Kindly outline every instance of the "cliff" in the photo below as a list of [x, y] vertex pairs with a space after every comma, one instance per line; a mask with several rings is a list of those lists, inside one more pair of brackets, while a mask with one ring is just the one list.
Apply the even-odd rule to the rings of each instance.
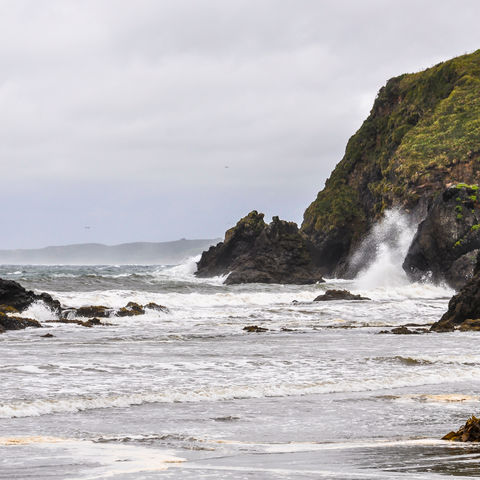
[[418, 73], [402, 75], [391, 79], [379, 92], [369, 116], [348, 142], [345, 153], [316, 199], [305, 211], [301, 231], [318, 249], [319, 266], [323, 272], [342, 276], [357, 273], [349, 268], [348, 258], [364, 235], [388, 207], [398, 206], [421, 218], [430, 206], [434, 197], [444, 190], [447, 183], [479, 183], [480, 172], [480, 50], [471, 54], [458, 57]]
[[[410, 214], [413, 221], [425, 220], [417, 233], [404, 267], [412, 278], [417, 279], [432, 272], [435, 281], [445, 279], [458, 289], [473, 275], [475, 249], [480, 248], [478, 205], [475, 187], [480, 181], [480, 50], [442, 63], [418, 73], [402, 75], [391, 79], [380, 90], [369, 115], [360, 128], [349, 140], [343, 159], [339, 162], [317, 197], [306, 210], [300, 231], [285, 226], [279, 230], [292, 236], [287, 245], [280, 236], [271, 234], [275, 229], [253, 215], [241, 220], [235, 229], [227, 232], [224, 242], [204, 253], [198, 265], [200, 277], [235, 272], [227, 278], [230, 283], [256, 281], [291, 283], [304, 283], [321, 275], [352, 277], [365, 266], [360, 262], [350, 263], [350, 258], [372, 227], [391, 206]], [[460, 187], [451, 195], [443, 191], [454, 185]], [[275, 263], [273, 255], [279, 255], [283, 260]]]

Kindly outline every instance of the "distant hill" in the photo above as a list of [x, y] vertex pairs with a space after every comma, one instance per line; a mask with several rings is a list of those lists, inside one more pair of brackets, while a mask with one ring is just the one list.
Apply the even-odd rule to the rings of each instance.
[[0, 250], [0, 263], [5, 264], [178, 264], [190, 257], [197, 255], [211, 246], [218, 243], [219, 239], [208, 239], [192, 240], [182, 239], [175, 241], [154, 243], [146, 242], [127, 243], [110, 246], [96, 243], [53, 246], [37, 249]]

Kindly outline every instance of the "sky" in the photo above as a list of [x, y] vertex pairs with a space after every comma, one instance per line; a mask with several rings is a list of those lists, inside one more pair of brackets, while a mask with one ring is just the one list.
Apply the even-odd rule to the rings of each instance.
[[167, 241], [182, 238], [217, 238], [252, 209], [264, 212], [268, 220], [274, 215], [301, 224], [303, 213], [343, 155], [346, 143], [368, 114], [379, 89], [392, 76], [422, 70], [439, 62], [480, 48], [479, 0], [349, 0], [0, 0], [0, 161], [2, 178], [0, 220], [0, 248], [28, 248], [89, 242], [112, 244], [134, 241]]

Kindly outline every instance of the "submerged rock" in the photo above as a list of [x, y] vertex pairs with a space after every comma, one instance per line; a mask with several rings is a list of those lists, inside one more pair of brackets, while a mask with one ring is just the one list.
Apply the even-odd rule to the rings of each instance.
[[480, 420], [472, 415], [472, 417], [467, 420], [466, 424], [457, 431], [456, 432], [452, 431], [445, 435], [442, 439], [443, 440], [455, 441], [460, 442], [480, 442]]
[[480, 257], [476, 265], [473, 278], [465, 284], [459, 292], [450, 299], [447, 311], [440, 320], [432, 325], [431, 330], [438, 332], [448, 332], [457, 329], [464, 331], [472, 330], [475, 331], [479, 330], [480, 324]]
[[17, 330], [24, 329], [30, 327], [41, 328], [41, 324], [37, 321], [33, 319], [7, 315], [3, 313], [0, 313], [0, 334], [8, 330]]
[[248, 332], [251, 333], [260, 333], [268, 331], [268, 329], [263, 327], [260, 327], [256, 325], [249, 325], [251, 326], [247, 326], [243, 327], [243, 330]]
[[480, 248], [480, 204], [477, 198], [478, 187], [474, 185], [459, 184], [449, 188], [435, 200], [426, 217], [419, 225], [416, 233], [403, 264], [403, 268], [412, 280], [418, 281], [427, 277], [435, 282], [446, 281], [452, 288], [459, 289], [472, 277], [477, 254]]
[[57, 312], [61, 311], [61, 306], [59, 302], [46, 293], [36, 294], [32, 291], [27, 290], [15, 281], [0, 279], [0, 304], [4, 312], [9, 308], [12, 308], [19, 312], [22, 312], [35, 302], [41, 301], [47, 305], [52, 311]]
[[300, 234], [295, 223], [281, 220], [277, 217], [273, 217], [272, 221], [268, 226], [264, 221], [264, 214], [252, 211], [232, 228], [226, 232], [224, 241], [204, 252], [197, 265], [198, 269], [196, 275], [200, 277], [208, 277], [228, 274], [225, 284], [255, 283], [310, 284], [323, 281], [319, 269], [315, 266], [314, 257], [314, 249], [310, 242]]
[[316, 301], [324, 301], [345, 300], [372, 300], [367, 297], [363, 297], [360, 295], [353, 294], [346, 290], [338, 290], [332, 289], [327, 291], [323, 294], [318, 296], [312, 301], [318, 302]]
[[110, 326], [113, 324], [101, 322], [99, 318], [93, 317], [95, 318], [90, 318], [89, 320], [85, 321], [77, 319], [73, 319], [61, 318], [57, 320], [50, 320], [49, 323], [55, 323], [72, 324], [90, 328], [94, 326]]
[[401, 326], [393, 328], [390, 330], [383, 330], [377, 333], [382, 334], [389, 334], [402, 335], [419, 334], [426, 333], [429, 331], [425, 328], [417, 328], [414, 330], [409, 329], [406, 325]]

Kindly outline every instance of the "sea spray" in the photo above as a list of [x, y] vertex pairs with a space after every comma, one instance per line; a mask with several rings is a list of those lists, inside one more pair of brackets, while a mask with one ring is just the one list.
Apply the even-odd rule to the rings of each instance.
[[401, 267], [416, 230], [416, 224], [412, 222], [409, 216], [397, 209], [386, 211], [384, 218], [374, 226], [353, 257], [351, 263], [353, 270], [359, 271], [357, 278], [359, 287], [367, 289], [390, 286], [394, 287], [408, 284], [409, 280]]

